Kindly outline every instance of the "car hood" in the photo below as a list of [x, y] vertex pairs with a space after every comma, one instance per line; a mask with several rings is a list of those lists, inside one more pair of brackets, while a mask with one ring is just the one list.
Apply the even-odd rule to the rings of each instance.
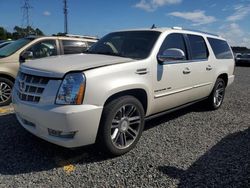
[[95, 54], [80, 54], [76, 55], [67, 55], [44, 58], [27, 62], [21, 65], [21, 71], [26, 73], [29, 74], [33, 74], [41, 76], [51, 77], [62, 78], [65, 74], [66, 73], [72, 71], [82, 71], [88, 69], [111, 65], [120, 63], [124, 63], [133, 61], [133, 59], [114, 56]]

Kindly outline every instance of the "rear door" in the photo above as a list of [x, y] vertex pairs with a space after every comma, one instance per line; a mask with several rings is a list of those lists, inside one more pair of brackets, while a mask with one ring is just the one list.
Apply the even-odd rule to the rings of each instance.
[[85, 41], [77, 40], [61, 40], [62, 49], [62, 53], [66, 55], [67, 54], [77, 54], [85, 52], [88, 48], [88, 46], [86, 42]]
[[214, 75], [215, 67], [214, 63], [215, 63], [210, 56], [208, 48], [205, 40], [206, 39], [199, 35], [190, 34], [186, 34], [185, 36], [187, 40], [188, 45], [190, 54], [190, 70], [192, 75], [191, 80], [192, 89], [191, 100], [195, 100], [203, 98], [209, 95], [213, 86]]

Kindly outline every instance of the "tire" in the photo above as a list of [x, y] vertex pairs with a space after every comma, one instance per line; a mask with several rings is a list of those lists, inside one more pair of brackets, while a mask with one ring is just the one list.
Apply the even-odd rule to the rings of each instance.
[[209, 109], [211, 110], [215, 110], [221, 107], [222, 104], [224, 99], [225, 91], [225, 82], [222, 78], [218, 78], [216, 81], [216, 82], [212, 91], [208, 99], [207, 100], [207, 104]]
[[11, 93], [13, 86], [13, 82], [10, 80], [6, 78], [0, 78], [0, 106], [2, 106], [9, 105], [11, 102]]
[[138, 141], [141, 135], [144, 128], [144, 110], [142, 105], [135, 97], [131, 96], [123, 96], [112, 101], [105, 106], [103, 112], [101, 120], [100, 127], [98, 135], [98, 142], [102, 150], [110, 155], [114, 156], [118, 156], [126, 153], [134, 148]]

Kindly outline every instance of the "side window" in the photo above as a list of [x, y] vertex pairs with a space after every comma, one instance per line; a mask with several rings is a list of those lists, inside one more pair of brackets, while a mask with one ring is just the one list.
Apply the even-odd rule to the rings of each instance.
[[64, 54], [73, 54], [82, 53], [87, 50], [87, 46], [86, 42], [82, 41], [70, 40], [62, 40], [63, 48], [64, 50]]
[[206, 59], [208, 58], [208, 51], [205, 40], [201, 36], [188, 34], [187, 36], [189, 40], [191, 50], [192, 58], [193, 60]]
[[162, 54], [163, 54], [164, 51], [168, 49], [173, 48], [181, 49], [185, 54], [185, 58], [187, 61], [187, 58], [188, 60], [186, 47], [183, 35], [178, 33], [172, 33], [174, 34], [169, 34], [164, 41], [160, 49], [159, 53]]
[[233, 56], [229, 46], [227, 42], [223, 40], [211, 38], [208, 38], [208, 40], [217, 59], [233, 59]]
[[31, 51], [33, 54], [33, 59], [41, 58], [46, 57], [53, 56], [57, 55], [57, 51], [56, 42], [55, 40], [46, 40], [39, 42], [35, 44], [25, 51]]

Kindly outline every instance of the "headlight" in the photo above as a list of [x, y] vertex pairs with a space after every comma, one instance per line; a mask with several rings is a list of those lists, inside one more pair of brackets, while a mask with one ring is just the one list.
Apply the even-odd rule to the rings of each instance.
[[74, 104], [78, 105], [82, 104], [84, 95], [85, 87], [85, 81], [86, 81], [85, 77], [83, 73], [70, 73], [66, 75], [59, 89], [56, 99], [56, 104]]

